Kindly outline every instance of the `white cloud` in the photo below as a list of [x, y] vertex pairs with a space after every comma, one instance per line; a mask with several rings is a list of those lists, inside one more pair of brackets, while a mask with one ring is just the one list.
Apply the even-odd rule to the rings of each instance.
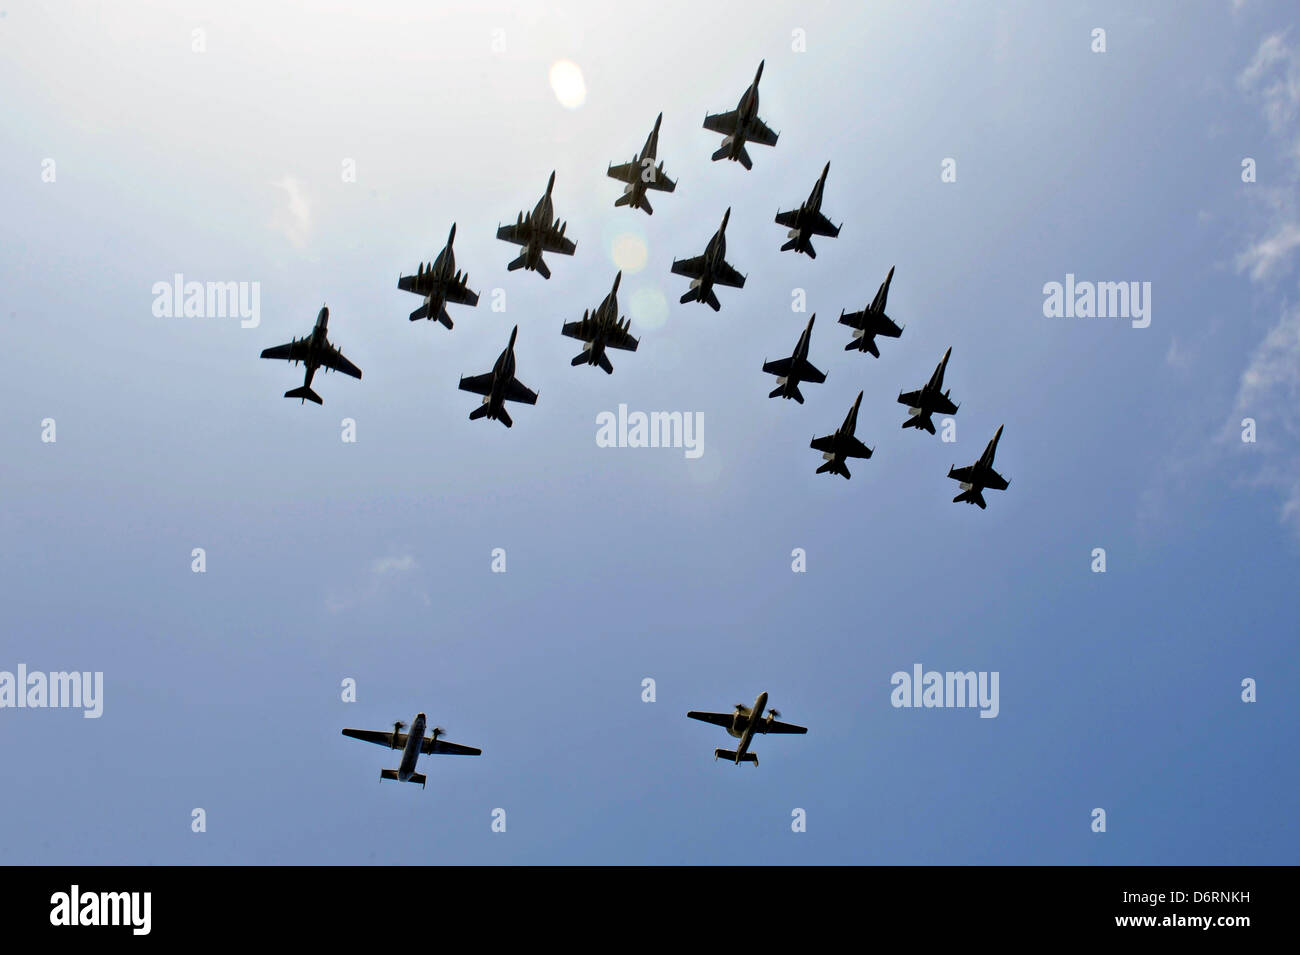
[[430, 598], [417, 579], [403, 585], [399, 582], [405, 580], [410, 573], [419, 567], [412, 554], [380, 556], [372, 561], [368, 572], [354, 585], [335, 589], [326, 596], [326, 609], [331, 613], [336, 613], [356, 607], [403, 589], [415, 595], [425, 607], [431, 605]]
[[373, 573], [380, 575], [405, 572], [413, 569], [416, 565], [414, 558], [410, 555], [390, 556], [377, 559], [372, 566]]
[[1287, 35], [1286, 31], [1267, 36], [1261, 43], [1252, 61], [1238, 77], [1238, 86], [1249, 95], [1261, 97], [1263, 111], [1271, 129], [1276, 135], [1285, 132], [1300, 109], [1300, 57], [1287, 41]]
[[304, 246], [308, 240], [312, 226], [312, 209], [303, 182], [291, 176], [287, 175], [270, 184], [283, 193], [283, 201], [275, 210], [270, 224], [271, 228], [284, 234], [292, 244], [298, 247]]
[[1280, 490], [1285, 498], [1280, 517], [1300, 535], [1300, 306], [1285, 309], [1280, 319], [1256, 349], [1241, 376], [1233, 416], [1228, 432], [1231, 441], [1240, 441], [1240, 420], [1249, 417], [1255, 419], [1257, 432], [1255, 444], [1240, 444], [1244, 452], [1258, 458], [1258, 470], [1250, 484]]
[[1277, 271], [1287, 263], [1291, 252], [1300, 246], [1300, 224], [1291, 221], [1280, 224], [1273, 234], [1256, 241], [1248, 248], [1237, 254], [1236, 263], [1238, 272], [1249, 271], [1252, 281], [1261, 281]]

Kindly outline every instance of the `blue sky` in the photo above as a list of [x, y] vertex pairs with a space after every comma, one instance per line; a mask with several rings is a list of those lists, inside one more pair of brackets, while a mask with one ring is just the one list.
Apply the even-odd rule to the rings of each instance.
[[[103, 671], [104, 711], [0, 709], [8, 778], [0, 857], [11, 863], [1295, 863], [1295, 577], [1300, 546], [1300, 210], [1300, 38], [1288, 3], [982, 4], [661, 5], [643, 21], [610, 4], [343, 5], [8, 3], [0, 5], [0, 188], [4, 343], [0, 669]], [[378, 782], [397, 754], [340, 737], [343, 726], [382, 729], [421, 710], [482, 758], [422, 758], [428, 789]], [[417, 303], [395, 280], [438, 252], [451, 222], [479, 309], [454, 308], [455, 330], [405, 320]], [[914, 666], [1000, 673], [1000, 711], [892, 708], [890, 675]], [[703, 413], [705, 453], [596, 447], [596, 415], [618, 408]], [[504, 269], [514, 254], [493, 232], [535, 202], [554, 168], [556, 205], [578, 254], [550, 259], [553, 279]], [[1152, 283], [1152, 323], [1043, 317], [1043, 284], [1079, 279]], [[178, 273], [191, 280], [260, 282], [260, 320], [155, 317], [151, 286]], [[683, 714], [751, 701], [760, 691], [808, 736], [759, 738], [760, 769], [712, 762], [730, 737]], [[317, 376], [323, 408], [283, 400], [302, 372], [256, 355], [307, 330], [326, 301], [332, 339], [366, 376]], [[568, 365], [578, 346], [558, 329], [598, 303], [622, 265], [621, 304], [641, 349], [614, 357], [615, 375]], [[705, 113], [732, 109], [762, 58], [761, 114], [781, 140], [752, 150], [754, 170], [708, 160], [719, 139], [699, 127]], [[744, 290], [721, 289], [722, 312], [679, 303], [672, 258], [699, 254], [729, 205], [728, 260], [749, 277]], [[518, 323], [518, 375], [541, 399], [513, 411], [515, 428], [465, 420], [475, 401], [456, 379], [487, 370]], [[678, 185], [650, 217], [612, 206], [620, 188], [603, 170], [631, 158], [662, 110], [660, 156]], [[769, 399], [762, 361], [788, 354], [809, 316], [790, 309], [797, 288], [817, 314], [810, 359], [829, 374], [801, 406]], [[948, 346], [957, 441], [902, 430], [897, 392], [921, 385]], [[813, 260], [783, 252], [774, 214], [801, 202], [829, 159], [824, 210], [844, 228]], [[834, 318], [866, 304], [893, 265], [889, 313], [907, 329], [876, 358], [842, 351], [849, 334]], [[820, 474], [808, 441], [837, 427], [860, 389], [858, 435], [876, 450], [849, 482]], [[983, 510], [952, 504], [948, 466], [972, 462], [1001, 423], [997, 468], [1013, 482]], [[585, 100], [566, 109], [547, 80], [560, 59], [582, 69]], [[1240, 701], [1244, 678], [1258, 680], [1258, 703]], [[506, 549], [507, 573], [491, 573], [492, 549]], [[1106, 548], [1107, 573], [1091, 572], [1093, 548]], [[1256, 420], [1258, 441], [1240, 441], [1242, 418]]]

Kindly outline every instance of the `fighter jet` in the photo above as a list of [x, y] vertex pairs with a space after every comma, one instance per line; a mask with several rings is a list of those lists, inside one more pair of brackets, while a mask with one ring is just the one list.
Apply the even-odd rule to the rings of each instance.
[[583, 351], [572, 359], [571, 365], [576, 366], [583, 364], [598, 365], [611, 375], [613, 367], [607, 355], [607, 348], [636, 351], [639, 341], [629, 334], [630, 320], [618, 316], [617, 292], [621, 279], [621, 270], [615, 276], [612, 289], [593, 313], [585, 310], [582, 320], [564, 323], [561, 334], [586, 342]]
[[770, 398], [781, 397], [787, 399], [793, 398], [800, 404], [804, 404], [804, 399], [798, 387], [800, 382], [821, 383], [825, 381], [826, 375], [814, 367], [807, 359], [810, 343], [811, 333], [815, 317], [814, 313], [798, 340], [791, 357], [770, 362], [764, 362], [762, 370], [766, 373], [778, 376], [778, 386], [769, 394]]
[[505, 407], [506, 400], [535, 405], [539, 396], [514, 378], [515, 366], [514, 348], [518, 329], [517, 324], [512, 331], [507, 347], [500, 355], [491, 372], [471, 377], [461, 377], [459, 384], [460, 389], [484, 396], [481, 404], [470, 413], [469, 419], [474, 420], [485, 416], [490, 419], [500, 420], [507, 428], [512, 427], [512, 420]]
[[742, 96], [735, 110], [717, 114], [706, 115], [702, 128], [724, 135], [722, 146], [711, 155], [714, 161], [726, 159], [739, 161], [747, 171], [752, 168], [752, 162], [745, 148], [747, 142], [775, 147], [778, 137], [757, 115], [759, 100], [758, 85], [762, 75], [764, 63], [760, 62], [753, 81]]
[[563, 236], [567, 224], [554, 217], [552, 195], [555, 178], [554, 170], [550, 176], [545, 193], [539, 200], [531, 213], [526, 214], [521, 211], [515, 224], [498, 227], [497, 238], [523, 247], [521, 254], [507, 266], [512, 271], [522, 268], [539, 272], [545, 278], [549, 280], [551, 273], [541, 255], [546, 251], [572, 256], [576, 248], [575, 242]]
[[740, 703], [736, 704], [733, 712], [724, 714], [695, 711], [688, 711], [687, 717], [724, 727], [731, 736], [740, 740], [736, 750], [715, 749], [715, 759], [726, 758], [738, 765], [743, 762], [752, 762], [757, 768], [758, 760], [756, 754], [748, 752], [754, 733], [806, 734], [807, 728], [777, 721], [780, 714], [776, 709], [767, 710], [767, 716], [763, 715], [768, 696], [765, 691], [758, 696], [752, 709]]
[[992, 468], [997, 445], [1005, 426], [1000, 426], [978, 461], [973, 465], [961, 468], [951, 467], [947, 476], [960, 482], [961, 493], [954, 497], [953, 502], [965, 502], [977, 505], [982, 509], [986, 509], [986, 503], [981, 492], [985, 489], [1006, 490], [1010, 483]]
[[647, 197], [647, 190], [673, 192], [676, 183], [665, 175], [662, 161], [656, 166], [654, 162], [657, 153], [658, 137], [663, 114], [659, 113], [654, 126], [641, 151], [631, 162], [617, 165], [612, 164], [608, 167], [607, 175], [626, 184], [622, 195], [615, 201], [614, 206], [628, 206], [633, 209], [643, 209], [649, 216], [654, 213]]
[[465, 755], [476, 756], [481, 754], [481, 749], [444, 741], [439, 738], [445, 731], [439, 727], [434, 728], [430, 737], [423, 737], [427, 719], [425, 713], [417, 713], [409, 735], [402, 732], [406, 725], [403, 721], [396, 721], [391, 732], [344, 728], [341, 735], [403, 751], [398, 769], [381, 769], [380, 779], [416, 783], [424, 787], [426, 782], [426, 776], [415, 771], [419, 754]]
[[689, 291], [681, 296], [680, 302], [700, 301], [706, 302], [716, 311], [720, 311], [720, 303], [713, 291], [714, 284], [743, 289], [746, 278], [725, 261], [726, 242], [725, 233], [731, 211], [729, 207], [724, 214], [720, 227], [707, 244], [703, 255], [674, 261], [670, 270], [674, 273], [692, 278]]
[[825, 463], [818, 467], [816, 473], [829, 473], [838, 474], [847, 479], [852, 478], [845, 461], [849, 458], [869, 459], [874, 451], [869, 448], [855, 436], [857, 416], [863, 395], [861, 390], [858, 396], [840, 428], [833, 434], [813, 439], [810, 444], [811, 448], [822, 452]]
[[453, 328], [453, 322], [445, 307], [449, 302], [473, 307], [477, 305], [479, 295], [467, 288], [467, 276], [456, 269], [453, 245], [456, 232], [456, 224], [452, 223], [446, 245], [431, 264], [420, 263], [415, 275], [399, 276], [398, 289], [421, 295], [425, 303], [410, 314], [410, 320], [437, 319], [449, 330]]
[[323, 306], [318, 314], [315, 326], [309, 336], [293, 339], [290, 343], [265, 349], [261, 353], [260, 358], [286, 360], [296, 364], [300, 362], [306, 366], [305, 382], [302, 387], [285, 392], [284, 397], [311, 400], [318, 404], [323, 404], [322, 399], [310, 387], [316, 370], [321, 367], [343, 373], [358, 379], [362, 377], [362, 371], [344, 357], [340, 351], [327, 340], [328, 308]]
[[816, 259], [816, 253], [810, 241], [812, 235], [837, 237], [841, 227], [833, 225], [820, 210], [825, 183], [830, 165], [828, 161], [808, 198], [798, 209], [779, 213], [775, 216], [775, 223], [789, 228], [788, 241], [781, 247], [781, 251], [792, 250]]
[[886, 278], [879, 288], [871, 304], [861, 311], [845, 314], [843, 310], [838, 322], [854, 329], [853, 340], [845, 346], [845, 351], [856, 350], [869, 352], [876, 357], [880, 357], [875, 339], [877, 335], [894, 338], [901, 337], [903, 328], [895, 324], [885, 313], [887, 297], [894, 270], [892, 266]]
[[958, 406], [952, 402], [948, 391], [942, 391], [944, 373], [951, 351], [949, 347], [927, 384], [921, 390], [899, 394], [898, 402], [907, 405], [911, 416], [901, 427], [906, 428], [913, 427], [926, 430], [933, 435], [937, 432], [930, 416], [934, 413], [951, 415], [957, 412]]

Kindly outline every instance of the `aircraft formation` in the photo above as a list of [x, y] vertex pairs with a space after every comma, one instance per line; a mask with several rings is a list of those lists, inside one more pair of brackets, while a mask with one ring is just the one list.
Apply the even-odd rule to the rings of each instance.
[[[436, 726], [428, 737], [424, 735], [427, 723], [426, 713], [419, 712], [410, 726], [410, 733], [403, 732], [408, 725], [402, 721], [395, 721], [391, 730], [342, 729], [342, 735], [402, 752], [398, 767], [394, 769], [381, 769], [380, 780], [391, 780], [426, 785], [426, 775], [416, 772], [419, 755], [456, 755], [477, 756], [483, 754], [481, 749], [450, 742], [440, 738], [446, 731]], [[734, 750], [715, 748], [714, 759], [724, 758], [737, 765], [747, 761], [757, 767], [758, 757], [748, 750], [755, 734], [806, 734], [807, 728], [778, 721], [780, 714], [777, 710], [766, 708], [768, 693], [761, 692], [752, 708], [738, 702], [731, 713], [689, 711], [686, 715], [690, 718], [720, 726], [740, 742]]]
[[[577, 244], [565, 235], [567, 224], [557, 216], [553, 197], [556, 175], [552, 170], [544, 192], [531, 211], [520, 211], [512, 224], [497, 226], [497, 239], [520, 247], [520, 253], [506, 265], [508, 271], [523, 269], [551, 278], [546, 254], [574, 256]], [[448, 305], [476, 307], [480, 296], [468, 287], [468, 276], [457, 268], [453, 247], [457, 228], [453, 222], [444, 247], [430, 263], [419, 263], [415, 274], [399, 276], [398, 289], [420, 296], [423, 303], [409, 314], [410, 321], [425, 319], [454, 328]], [[613, 374], [609, 350], [637, 351], [639, 340], [630, 334], [630, 320], [618, 314], [619, 271], [608, 294], [596, 308], [563, 325], [561, 334], [584, 343], [571, 365], [591, 365]], [[753, 168], [747, 145], [776, 146], [779, 136], [759, 116], [759, 86], [764, 66], [762, 62], [733, 110], [706, 115], [702, 127], [724, 137], [712, 161], [733, 160], [748, 170]], [[726, 260], [726, 231], [731, 213], [730, 206], [701, 254], [672, 261], [671, 272], [691, 280], [679, 303], [697, 302], [721, 311], [717, 288], [742, 289], [747, 278]], [[507, 402], [535, 405], [539, 395], [515, 377], [518, 324], [490, 372], [460, 379], [459, 389], [481, 396], [481, 403], [469, 413], [470, 420], [489, 418], [512, 428]], [[359, 379], [362, 372], [327, 339], [328, 308], [322, 307], [310, 335], [263, 351], [261, 357], [302, 363], [306, 369], [304, 385], [285, 392], [285, 397], [324, 404], [311, 385], [317, 369], [337, 371]], [[653, 214], [649, 193], [677, 190], [657, 154], [663, 113], [659, 114], [641, 150], [629, 162], [608, 165], [607, 176], [625, 185], [614, 205]], [[782, 250], [817, 258], [812, 237], [837, 238], [841, 230], [821, 210], [830, 166], [827, 162], [806, 200], [795, 209], [778, 212], [774, 222], [788, 230]], [[885, 313], [894, 270], [892, 266], [870, 304], [852, 314], [842, 310], [838, 322], [853, 330], [845, 349], [880, 356], [877, 338], [900, 338], [904, 329]], [[788, 357], [762, 363], [762, 372], [776, 376], [776, 386], [768, 395], [805, 403], [800, 385], [822, 384], [828, 376], [809, 361], [814, 313]], [[959, 407], [944, 388], [944, 376], [951, 353], [949, 347], [926, 385], [897, 397], [909, 412], [902, 426], [937, 434], [932, 415], [955, 415]], [[815, 470], [851, 478], [847, 458], [869, 459], [874, 451], [856, 437], [856, 425], [862, 392], [835, 433], [811, 439], [810, 448], [822, 453], [824, 463]], [[1010, 483], [993, 469], [993, 458], [1004, 427], [1000, 426], [979, 460], [968, 467], [951, 467], [947, 476], [960, 482], [960, 493], [952, 500], [986, 508], [983, 490], [1005, 490]]]

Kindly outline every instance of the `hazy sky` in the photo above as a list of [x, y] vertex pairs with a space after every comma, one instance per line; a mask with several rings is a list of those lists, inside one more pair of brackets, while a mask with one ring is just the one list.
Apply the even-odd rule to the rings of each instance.
[[[6, 772], [0, 858], [9, 863], [1296, 863], [1296, 574], [1300, 545], [1300, 34], [1289, 2], [700, 4], [518, 3], [0, 3], [0, 290], [2, 671], [103, 671], [102, 717], [70, 709], [0, 709]], [[422, 757], [428, 788], [378, 781], [400, 754], [341, 737], [342, 727], [384, 729], [421, 711], [481, 758]], [[537, 202], [550, 171], [576, 257], [548, 256], [554, 278], [504, 268], [516, 253], [494, 230]], [[440, 249], [454, 220], [458, 263], [483, 301], [453, 310], [455, 330], [405, 318], [420, 303], [395, 282]], [[618, 409], [701, 413], [705, 453], [596, 446], [596, 415]], [[924, 669], [999, 673], [999, 711], [891, 706], [891, 674]], [[308, 331], [322, 302], [331, 307], [330, 337], [365, 376], [317, 375], [323, 408], [282, 399], [303, 372], [257, 354]], [[617, 268], [638, 352], [614, 354], [615, 374], [568, 364], [580, 346], [559, 330], [605, 296]], [[1151, 321], [1044, 317], [1044, 285], [1078, 281], [1150, 283]], [[759, 769], [711, 760], [732, 738], [684, 712], [729, 709], [761, 692], [808, 736], [758, 737]], [[259, 321], [154, 315], [154, 284], [186, 280], [259, 283]], [[732, 109], [764, 58], [760, 111], [780, 143], [750, 147], [754, 170], [708, 160], [720, 139], [700, 127], [706, 113]], [[673, 258], [698, 255], [729, 206], [728, 260], [749, 277], [744, 290], [721, 289], [722, 312], [677, 301], [688, 281], [669, 272]], [[477, 402], [456, 381], [488, 370], [518, 323], [517, 374], [541, 399], [512, 409], [514, 429], [466, 418]], [[662, 110], [660, 153], [677, 192], [654, 195], [655, 216], [618, 208], [607, 164], [631, 160]], [[903, 429], [897, 392], [921, 386], [949, 345], [956, 442]], [[829, 159], [824, 211], [844, 229], [811, 259], [786, 252], [773, 215], [802, 201]], [[907, 329], [880, 357], [842, 351], [851, 334], [835, 318], [868, 302], [892, 265], [889, 314]], [[813, 311], [812, 362], [829, 374], [803, 405], [770, 399], [763, 361], [787, 356]], [[876, 453], [846, 480], [819, 474], [809, 439], [836, 429], [860, 389], [859, 435]], [[950, 464], [970, 464], [1004, 423], [996, 467], [1013, 483], [984, 510], [951, 502]], [[554, 90], [548, 75], [564, 59], [580, 69], [584, 86]]]

